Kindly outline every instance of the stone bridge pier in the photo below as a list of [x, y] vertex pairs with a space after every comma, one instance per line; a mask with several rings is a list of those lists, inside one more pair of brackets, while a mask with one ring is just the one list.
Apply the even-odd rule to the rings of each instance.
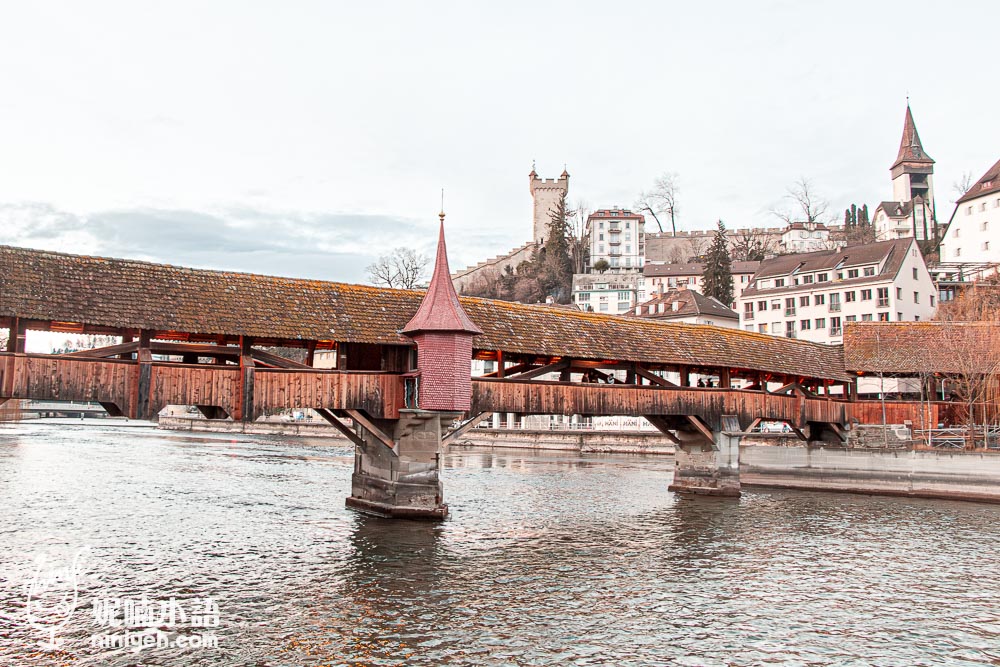
[[347, 500], [347, 506], [359, 510], [388, 517], [438, 520], [447, 517], [448, 508], [443, 499], [443, 486], [440, 479], [440, 461], [445, 449], [442, 443], [442, 424], [447, 425], [462, 414], [420, 410], [400, 410], [400, 418], [395, 422], [392, 437], [395, 445], [392, 450], [380, 441], [363, 437], [364, 443], [356, 446], [354, 473], [352, 477], [352, 495]]
[[676, 428], [674, 481], [667, 489], [672, 492], [718, 496], [737, 497], [741, 496], [739, 462], [742, 434], [736, 417], [724, 416], [721, 429], [710, 429], [696, 417], [688, 418], [690, 426]]

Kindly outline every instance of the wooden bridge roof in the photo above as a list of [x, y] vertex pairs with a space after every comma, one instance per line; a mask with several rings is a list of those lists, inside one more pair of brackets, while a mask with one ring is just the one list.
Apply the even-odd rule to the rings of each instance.
[[850, 371], [873, 374], [918, 375], [922, 373], [963, 374], [980, 371], [995, 372], [1000, 362], [1000, 322], [960, 322], [934, 321], [930, 322], [848, 322], [844, 330], [844, 348], [845, 368]]
[[[73, 322], [108, 327], [214, 335], [240, 335], [291, 341], [309, 340], [383, 344], [412, 344], [399, 332], [416, 312], [424, 292], [232, 272], [196, 269], [138, 261], [85, 256], [0, 246], [0, 318], [18, 317], [46, 321]], [[794, 376], [842, 381], [850, 379], [844, 370], [842, 348], [711, 326], [669, 323], [466, 297], [461, 303], [484, 334], [473, 339], [478, 350], [501, 350], [507, 353], [754, 370]]]

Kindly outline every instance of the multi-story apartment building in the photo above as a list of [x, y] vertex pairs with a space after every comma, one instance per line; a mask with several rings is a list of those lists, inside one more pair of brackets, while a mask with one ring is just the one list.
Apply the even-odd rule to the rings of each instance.
[[729, 328], [739, 328], [739, 318], [737, 313], [717, 300], [690, 289], [680, 288], [668, 290], [635, 307], [634, 314], [639, 317], [667, 322], [710, 325]]
[[[700, 283], [705, 265], [701, 263], [677, 263], [673, 264], [647, 263], [643, 269], [643, 280], [638, 284], [639, 300], [642, 301], [644, 296], [677, 288], [685, 288], [701, 292]], [[749, 284], [761, 263], [756, 261], [738, 261], [732, 263], [730, 269], [732, 275], [734, 301], [728, 306], [735, 309], [738, 298]]]
[[752, 282], [740, 297], [737, 309], [743, 330], [834, 344], [843, 342], [843, 324], [853, 321], [918, 321], [932, 317], [937, 304], [937, 292], [914, 238], [909, 238], [797, 255], [780, 256], [762, 262]]
[[997, 161], [956, 203], [956, 207], [947, 226], [940, 248], [940, 256], [942, 264], [967, 265], [967, 273], [992, 274], [1000, 262], [1000, 161]]
[[587, 219], [587, 232], [590, 242], [589, 269], [600, 260], [605, 260], [612, 271], [627, 271], [640, 270], [644, 264], [645, 252], [645, 223], [644, 216], [621, 208], [595, 210]]
[[609, 271], [604, 273], [574, 274], [573, 279], [573, 301], [581, 310], [614, 314], [628, 313], [635, 304], [645, 300], [646, 292], [640, 289], [639, 284], [642, 279], [642, 274], [635, 271], [614, 273]]
[[830, 228], [823, 223], [817, 222], [795, 222], [788, 225], [781, 236], [780, 247], [784, 253], [797, 253], [810, 252], [829, 249], [832, 247], [830, 237]]

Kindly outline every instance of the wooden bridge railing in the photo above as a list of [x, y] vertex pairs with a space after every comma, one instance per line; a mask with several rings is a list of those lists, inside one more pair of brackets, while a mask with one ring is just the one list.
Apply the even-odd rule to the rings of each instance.
[[247, 418], [252, 420], [270, 410], [301, 407], [363, 410], [376, 419], [397, 419], [403, 400], [403, 380], [400, 374], [312, 369], [276, 369], [254, 368], [251, 373], [233, 365], [183, 364], [161, 362], [143, 363], [132, 360], [71, 358], [49, 355], [0, 353], [0, 398], [98, 402], [118, 408], [123, 415], [152, 419], [164, 406], [174, 404], [219, 407], [235, 419], [241, 419], [245, 406], [249, 407]]

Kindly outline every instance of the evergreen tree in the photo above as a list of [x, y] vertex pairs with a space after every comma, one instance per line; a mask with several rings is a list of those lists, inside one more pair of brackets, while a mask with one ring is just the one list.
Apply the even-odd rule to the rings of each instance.
[[733, 287], [731, 269], [731, 260], [729, 255], [724, 223], [720, 219], [717, 224], [717, 231], [705, 258], [705, 267], [702, 277], [702, 293], [706, 296], [713, 297], [727, 306], [733, 301]]
[[547, 229], [548, 233], [544, 246], [537, 259], [538, 267], [537, 274], [540, 286], [546, 296], [551, 296], [558, 303], [569, 303], [572, 291], [573, 267], [568, 240], [569, 223], [568, 216], [570, 212], [565, 193], [551, 210]]

